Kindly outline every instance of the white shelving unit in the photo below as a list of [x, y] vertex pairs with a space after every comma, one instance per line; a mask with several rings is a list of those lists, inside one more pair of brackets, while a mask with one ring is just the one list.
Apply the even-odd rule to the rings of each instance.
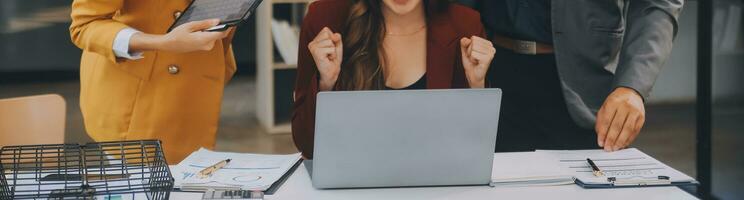
[[257, 82], [256, 87], [257, 95], [256, 104], [257, 102], [256, 112], [259, 122], [269, 134], [274, 134], [291, 133], [291, 122], [277, 122], [275, 119], [276, 114], [275, 109], [275, 70], [289, 70], [296, 69], [296, 65], [289, 65], [282, 62], [275, 62], [274, 47], [271, 25], [273, 14], [274, 5], [279, 4], [308, 4], [314, 0], [264, 0], [262, 4], [258, 7], [256, 14], [256, 41], [257, 67], [256, 78]]

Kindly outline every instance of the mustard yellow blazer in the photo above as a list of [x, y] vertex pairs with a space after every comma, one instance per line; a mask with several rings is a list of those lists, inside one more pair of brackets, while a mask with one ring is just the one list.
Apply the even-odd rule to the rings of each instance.
[[162, 141], [167, 160], [171, 164], [179, 162], [189, 154], [200, 147], [213, 148], [217, 129], [222, 96], [224, 87], [236, 70], [236, 66], [231, 45], [232, 33], [225, 39], [217, 43], [211, 51], [202, 51], [187, 53], [176, 53], [160, 51], [144, 52], [144, 58], [137, 60], [117, 59], [112, 49], [114, 38], [120, 30], [130, 27], [146, 33], [157, 34], [165, 34], [175, 19], [189, 4], [190, 0], [74, 0], [72, 7], [70, 33], [73, 43], [83, 50], [80, 67], [81, 92], [80, 97], [80, 104], [87, 133], [96, 141], [158, 139]]

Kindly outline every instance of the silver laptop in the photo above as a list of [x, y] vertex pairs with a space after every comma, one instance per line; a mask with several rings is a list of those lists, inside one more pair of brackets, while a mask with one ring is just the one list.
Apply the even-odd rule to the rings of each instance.
[[468, 185], [487, 185], [491, 180], [492, 163], [502, 94], [500, 89], [454, 89], [448, 90], [357, 91], [343, 92], [320, 92], [317, 97], [314, 154], [314, 159], [305, 163], [315, 188], [345, 188]]

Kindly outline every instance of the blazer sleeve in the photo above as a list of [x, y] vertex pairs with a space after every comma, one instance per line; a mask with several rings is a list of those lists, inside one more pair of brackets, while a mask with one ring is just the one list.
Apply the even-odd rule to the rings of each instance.
[[669, 1], [665, 0], [641, 0], [631, 2], [629, 8], [627, 15], [627, 25], [621, 52], [614, 82], [614, 87], [626, 87], [634, 89], [645, 99], [647, 99], [658, 75], [660, 70], [670, 55], [674, 38], [678, 28], [678, 17], [683, 5], [683, 0], [677, 0]]
[[72, 42], [78, 47], [86, 51], [96, 53], [101, 55], [112, 62], [116, 62], [116, 57], [113, 51], [113, 43], [117, 33], [128, 26], [123, 23], [112, 19], [112, 16], [123, 7], [124, 0], [75, 0], [72, 4], [72, 9], [71, 16], [72, 22], [69, 29]]
[[237, 28], [232, 28], [234, 29], [231, 29], [226, 38], [222, 39], [222, 42], [224, 50], [225, 59], [225, 63], [227, 67], [226, 74], [226, 80], [225, 84], [226, 84], [232, 79], [231, 75], [235, 73], [237, 69], [237, 65], [236, 60], [234, 56], [232, 44], [233, 38], [235, 37], [236, 29]]
[[312, 159], [313, 153], [315, 116], [316, 96], [319, 91], [318, 80], [318, 72], [314, 61], [308, 47], [309, 42], [315, 37], [317, 31], [313, 30], [312, 24], [315, 20], [312, 5], [303, 21], [300, 32], [298, 58], [297, 70], [294, 93], [294, 100], [292, 120], [292, 132], [293, 140], [295, 145], [305, 158]]
[[[464, 19], [470, 19], [463, 22], [464, 24], [457, 28], [464, 30], [460, 36], [460, 37], [455, 39], [457, 44], [455, 51], [456, 56], [455, 63], [455, 69], [453, 72], [453, 79], [452, 88], [470, 88], [466, 75], [464, 71], [464, 67], [462, 63], [462, 55], [460, 49], [460, 39], [464, 37], [470, 37], [475, 36], [480, 37], [486, 39], [490, 41], [486, 34], [485, 29], [481, 21], [480, 16], [477, 12], [472, 12], [474, 13], [472, 17], [467, 17]], [[486, 78], [485, 88], [490, 88], [490, 81]]]

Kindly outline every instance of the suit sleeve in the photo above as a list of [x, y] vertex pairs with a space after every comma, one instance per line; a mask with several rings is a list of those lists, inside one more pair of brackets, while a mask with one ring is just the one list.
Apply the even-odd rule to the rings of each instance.
[[626, 87], [634, 89], [645, 99], [647, 99], [658, 75], [661, 68], [668, 58], [672, 49], [673, 40], [676, 34], [678, 28], [678, 24], [677, 20], [682, 8], [683, 4], [682, 0], [674, 0], [670, 1], [662, 0], [640, 0], [630, 2], [627, 15], [627, 25], [623, 43], [623, 47], [620, 53], [620, 58], [614, 82], [614, 87]]
[[69, 29], [72, 42], [78, 47], [86, 51], [96, 53], [101, 55], [113, 62], [116, 62], [116, 57], [113, 51], [113, 43], [118, 32], [128, 27], [127, 25], [112, 19], [112, 16], [122, 8], [124, 0], [74, 0], [72, 4], [72, 11], [71, 13], [72, 23]]
[[314, 61], [308, 47], [309, 42], [314, 38], [317, 33], [313, 28], [312, 24], [314, 20], [314, 14], [312, 4], [302, 24], [299, 42], [299, 46], [297, 72], [294, 93], [294, 100], [292, 120], [292, 134], [295, 145], [305, 158], [312, 159], [313, 154], [316, 96], [319, 91], [318, 80], [318, 72]]

